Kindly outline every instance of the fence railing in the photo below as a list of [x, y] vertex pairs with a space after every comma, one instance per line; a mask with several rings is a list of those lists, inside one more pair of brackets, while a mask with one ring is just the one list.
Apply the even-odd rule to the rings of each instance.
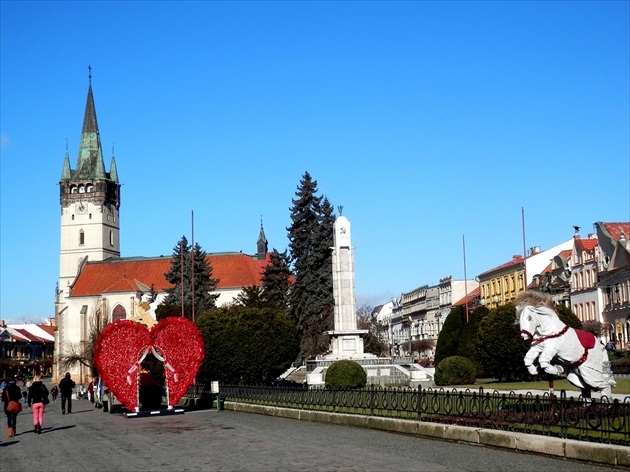
[[[223, 400], [230, 401], [297, 409], [376, 416], [536, 434], [596, 442], [630, 446], [630, 395], [621, 400], [598, 399], [586, 400], [579, 397], [567, 396], [566, 390], [559, 391], [555, 395], [491, 391], [479, 390], [463, 390], [392, 388], [369, 387], [362, 389], [343, 390], [221, 385], [220, 390]], [[207, 389], [201, 388], [198, 393], [207, 393]]]

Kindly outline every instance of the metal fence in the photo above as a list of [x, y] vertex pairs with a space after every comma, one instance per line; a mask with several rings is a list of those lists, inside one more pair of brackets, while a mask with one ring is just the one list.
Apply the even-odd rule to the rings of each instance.
[[297, 409], [376, 416], [527, 433], [604, 443], [630, 446], [630, 395], [621, 400], [595, 399], [587, 400], [570, 396], [563, 389], [552, 396], [547, 393], [539, 394], [475, 390], [463, 390], [393, 388], [368, 387], [363, 389], [339, 390], [313, 388], [309, 389], [280, 387], [236, 386], [221, 385], [220, 392], [224, 400], [238, 402]]

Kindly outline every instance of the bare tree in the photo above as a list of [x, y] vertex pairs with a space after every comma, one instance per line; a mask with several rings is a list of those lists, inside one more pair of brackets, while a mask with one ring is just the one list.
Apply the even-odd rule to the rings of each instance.
[[108, 323], [108, 318], [96, 304], [90, 316], [87, 335], [86, 339], [78, 343], [69, 343], [66, 348], [65, 352], [60, 356], [60, 363], [64, 371], [71, 368], [82, 365], [88, 368], [92, 376], [97, 376], [98, 374], [94, 360], [95, 345], [102, 331]]

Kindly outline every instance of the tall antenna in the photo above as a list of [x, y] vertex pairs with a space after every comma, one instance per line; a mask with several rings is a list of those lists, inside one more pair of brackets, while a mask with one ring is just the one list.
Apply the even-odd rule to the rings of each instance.
[[522, 228], [523, 250], [523, 279], [524, 277], [523, 286], [523, 287], [524, 292], [527, 288], [527, 275], [526, 260], [527, 256], [526, 249], [525, 228], [524, 207], [522, 207]]
[[464, 272], [465, 294], [464, 301], [465, 299], [465, 306], [466, 322], [468, 323], [469, 319], [468, 302], [467, 296], [468, 297], [467, 283], [466, 260], [465, 237], [465, 235], [462, 235], [463, 252]]
[[191, 210], [191, 224], [192, 238], [191, 245], [192, 243], [191, 256], [191, 280], [192, 302], [192, 321], [194, 324], [195, 318], [195, 281], [194, 276], [195, 254], [194, 231], [194, 212], [195, 211]]
[[181, 285], [181, 316], [184, 317], [184, 245], [183, 238], [180, 242], [180, 263]]

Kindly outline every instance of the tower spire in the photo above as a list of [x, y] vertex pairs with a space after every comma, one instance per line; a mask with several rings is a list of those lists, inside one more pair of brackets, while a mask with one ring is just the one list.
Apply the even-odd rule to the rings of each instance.
[[81, 179], [93, 179], [97, 180], [106, 178], [104, 163], [103, 159], [98, 126], [91, 84], [91, 66], [89, 66], [89, 85], [85, 111], [80, 145], [75, 177]]
[[259, 237], [257, 243], [257, 257], [256, 255], [257, 260], [264, 260], [268, 251], [268, 243], [265, 235], [263, 226], [262, 215], [261, 216], [260, 230]]

